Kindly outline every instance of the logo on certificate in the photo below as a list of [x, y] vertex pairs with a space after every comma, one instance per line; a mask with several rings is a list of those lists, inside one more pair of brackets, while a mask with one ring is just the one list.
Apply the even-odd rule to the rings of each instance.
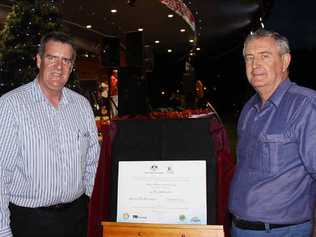
[[123, 215], [122, 215], [124, 220], [128, 220], [129, 218], [129, 214], [127, 213], [123, 213]]
[[153, 165], [150, 166], [150, 170], [153, 171], [157, 171], [158, 169], [158, 165], [153, 164]]
[[186, 216], [184, 214], [180, 214], [182, 215], [179, 215], [179, 218], [180, 222], [184, 222], [186, 220]]
[[195, 216], [196, 217], [192, 217], [190, 221], [191, 223], [196, 224], [201, 223], [201, 222], [200, 218], [199, 218]]

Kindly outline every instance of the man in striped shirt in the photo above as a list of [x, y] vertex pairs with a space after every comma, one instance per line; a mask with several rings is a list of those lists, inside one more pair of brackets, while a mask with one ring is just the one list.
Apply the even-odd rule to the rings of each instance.
[[92, 192], [100, 149], [97, 137], [97, 131], [93, 114], [90, 104], [84, 97], [69, 89], [64, 87], [72, 70], [76, 55], [75, 47], [71, 39], [62, 32], [51, 32], [43, 37], [36, 58], [39, 73], [35, 80], [4, 95], [0, 99], [0, 237], [9, 236], [19, 237], [24, 236], [58, 237], [65, 236], [86, 236], [87, 224], [87, 201]]

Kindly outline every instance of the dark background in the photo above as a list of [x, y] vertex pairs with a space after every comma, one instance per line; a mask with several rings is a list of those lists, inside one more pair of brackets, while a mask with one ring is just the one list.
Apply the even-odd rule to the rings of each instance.
[[[316, 48], [316, 1], [309, 0], [303, 1], [278, 0], [273, 2], [272, 7], [263, 20], [265, 29], [276, 31], [285, 36], [289, 39], [292, 57], [290, 68], [290, 79], [300, 85], [316, 89], [316, 84], [314, 74], [315, 60], [313, 60]], [[194, 69], [195, 79], [203, 81], [206, 88], [206, 96], [224, 120], [238, 117], [240, 111], [243, 105], [254, 93], [253, 89], [249, 86], [245, 76], [244, 63], [242, 56], [243, 40], [238, 40], [232, 48], [215, 55], [210, 54], [199, 59], [193, 63]], [[178, 59], [178, 61], [171, 58], [167, 60], [164, 58], [159, 61], [159, 56], [156, 61], [157, 72], [155, 72], [156, 78], [159, 78], [159, 84], [161, 89], [166, 88], [171, 91], [181, 86], [183, 68], [185, 59]], [[156, 100], [160, 101], [160, 107], [167, 104], [166, 100]], [[242, 36], [246, 37], [246, 33]]]

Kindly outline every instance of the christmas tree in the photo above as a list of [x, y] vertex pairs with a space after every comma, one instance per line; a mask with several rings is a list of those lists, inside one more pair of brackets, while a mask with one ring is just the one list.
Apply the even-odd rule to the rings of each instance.
[[[11, 11], [8, 15], [3, 29], [0, 33], [0, 87], [2, 87], [2, 93], [17, 87], [34, 79], [38, 71], [36, 66], [35, 57], [40, 39], [43, 35], [51, 31], [62, 30], [62, 18], [59, 9], [54, 0], [17, 0]], [[70, 87], [75, 87], [77, 79], [72, 78]]]

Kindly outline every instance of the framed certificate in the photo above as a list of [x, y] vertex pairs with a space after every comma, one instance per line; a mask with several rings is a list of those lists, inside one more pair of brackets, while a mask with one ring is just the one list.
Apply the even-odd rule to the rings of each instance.
[[207, 201], [206, 192], [206, 161], [197, 160], [175, 161], [167, 160], [169, 161], [120, 161], [118, 165], [118, 184], [117, 207], [117, 222], [147, 223], [174, 224], [207, 224], [207, 209], [206, 205]]

